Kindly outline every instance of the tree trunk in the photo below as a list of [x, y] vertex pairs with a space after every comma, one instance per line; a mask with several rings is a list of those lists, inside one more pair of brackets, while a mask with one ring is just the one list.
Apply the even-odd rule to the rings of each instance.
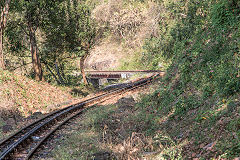
[[87, 53], [83, 56], [81, 57], [80, 62], [80, 68], [83, 79], [85, 85], [89, 85], [88, 84], [85, 73], [84, 68], [84, 63], [88, 55], [88, 50]]
[[12, 0], [6, 0], [5, 3], [4, 7], [2, 8], [1, 6], [1, 14], [0, 29], [0, 68], [5, 69], [4, 57], [3, 48], [3, 36], [4, 30], [6, 26], [8, 13], [9, 13], [9, 5], [11, 1]]
[[28, 23], [29, 33], [30, 40], [31, 52], [32, 58], [33, 68], [35, 75], [35, 80], [40, 81], [44, 80], [43, 79], [43, 74], [41, 65], [39, 56], [38, 52], [36, 39], [35, 32], [36, 32], [31, 23], [31, 22]]
[[2, 42], [3, 38], [3, 32], [1, 27], [0, 29], [0, 68], [5, 69], [4, 57], [3, 50], [3, 40]]

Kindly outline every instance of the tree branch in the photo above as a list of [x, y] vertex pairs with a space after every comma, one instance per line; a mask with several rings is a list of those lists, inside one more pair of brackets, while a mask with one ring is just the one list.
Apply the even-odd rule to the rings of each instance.
[[29, 35], [29, 34], [26, 29], [22, 26], [22, 23], [17, 23], [17, 25], [21, 27], [21, 28], [28, 37]]

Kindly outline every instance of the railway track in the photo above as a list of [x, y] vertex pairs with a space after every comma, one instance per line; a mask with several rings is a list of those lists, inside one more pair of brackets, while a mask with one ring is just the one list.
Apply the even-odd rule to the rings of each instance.
[[103, 92], [94, 97], [88, 99], [81, 102], [59, 110], [51, 113], [44, 117], [28, 125], [12, 135], [0, 143], [0, 160], [5, 159], [16, 159], [20, 160], [25, 159], [30, 159], [37, 150], [49, 137], [52, 134], [63, 125], [70, 120], [84, 112], [87, 108], [96, 104], [102, 102], [115, 96], [141, 87], [146, 85], [154, 81], [160, 74], [155, 74], [155, 75], [142, 79], [132, 82], [128, 83], [122, 87], [113, 89], [109, 91]]

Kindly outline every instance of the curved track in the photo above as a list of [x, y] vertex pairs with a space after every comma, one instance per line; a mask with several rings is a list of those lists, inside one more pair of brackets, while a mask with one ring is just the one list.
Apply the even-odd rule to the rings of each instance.
[[81, 102], [51, 113], [44, 117], [28, 125], [0, 143], [0, 148], [1, 152], [0, 155], [0, 159], [27, 159], [31, 158], [34, 153], [44, 141], [61, 126], [74, 117], [82, 113], [88, 107], [106, 100], [112, 98], [112, 97], [146, 85], [151, 82], [160, 75], [158, 74], [153, 75], [153, 76], [128, 83], [122, 87], [108, 91], [102, 93], [96, 96]]

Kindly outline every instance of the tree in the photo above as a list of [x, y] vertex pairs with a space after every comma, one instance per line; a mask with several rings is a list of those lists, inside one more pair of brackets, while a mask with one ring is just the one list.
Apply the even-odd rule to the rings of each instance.
[[68, 51], [74, 47], [70, 46], [74, 44], [70, 43], [74, 34], [72, 31], [72, 34], [68, 26], [72, 24], [70, 23], [66, 20], [68, 15], [67, 14], [67, 1], [59, 1], [54, 4], [53, 4], [45, 10], [45, 15], [43, 18], [41, 26], [42, 31], [44, 32], [45, 38], [41, 55], [42, 56], [41, 58], [47, 69], [57, 82], [58, 84], [62, 84], [66, 83], [65, 80], [64, 71], [63, 67], [67, 60], [67, 59], [72, 58], [72, 54]]
[[78, 3], [78, 6], [74, 6], [75, 4], [73, 3], [73, 9], [72, 13], [74, 14], [75, 25], [75, 31], [76, 37], [75, 42], [78, 47], [77, 50], [77, 52], [75, 52], [76, 55], [80, 57], [80, 69], [83, 79], [85, 85], [89, 84], [88, 83], [86, 78], [85, 71], [84, 72], [85, 67], [84, 65], [85, 61], [90, 54], [90, 49], [93, 47], [97, 40], [99, 35], [97, 35], [97, 29], [96, 25], [92, 19], [90, 9], [86, 5]]
[[27, 35], [29, 39], [29, 43], [32, 60], [33, 69], [34, 73], [34, 78], [38, 81], [44, 80], [43, 79], [43, 72], [42, 65], [40, 59], [38, 41], [36, 34], [40, 29], [41, 25], [41, 23], [43, 23], [44, 16], [46, 16], [46, 11], [53, 2], [50, 2], [46, 0], [37, 0], [39, 1], [33, 0], [26, 1], [24, 0], [19, 0], [16, 9], [19, 14], [20, 12], [20, 18], [19, 16], [17, 20], [14, 21], [18, 24], [17, 25], [21, 27], [22, 31]]
[[85, 61], [90, 54], [90, 50], [93, 46], [96, 41], [96, 27], [95, 29], [94, 24], [91, 24], [91, 20], [88, 19], [86, 23], [82, 25], [83, 27], [78, 31], [76, 32], [81, 32], [78, 35], [77, 39], [81, 50], [75, 53], [76, 55], [80, 57], [80, 69], [83, 79], [85, 85], [87, 85], [88, 84], [85, 73]]
[[[38, 0], [40, 1], [32, 0], [27, 1], [23, 0], [19, 0], [17, 1], [13, 1], [13, 9], [11, 13], [11, 19], [9, 22], [9, 26], [7, 35], [6, 35], [8, 39], [8, 42], [13, 42], [13, 44], [10, 44], [10, 50], [13, 48], [14, 52], [18, 52], [22, 50], [23, 48], [27, 48], [22, 46], [22, 45], [24, 40], [30, 50], [31, 55], [34, 74], [34, 78], [38, 81], [44, 80], [43, 79], [43, 72], [40, 60], [39, 51], [36, 34], [37, 30], [38, 31], [44, 11], [44, 7], [46, 6], [46, 0]], [[27, 39], [25, 40], [17, 38], [21, 35], [21, 37], [23, 32], [27, 37]], [[17, 46], [18, 47], [12, 47], [12, 46], [18, 43], [21, 47]], [[21, 33], [18, 31], [21, 30]]]
[[[46, 41], [45, 46], [46, 50], [45, 57], [51, 58], [51, 61], [61, 63], [64, 57], [80, 57], [80, 68], [84, 83], [88, 85], [84, 69], [84, 63], [86, 59], [90, 54], [90, 50], [96, 42], [97, 38], [96, 26], [94, 22], [91, 17], [91, 13], [89, 8], [84, 1], [72, 0], [67, 0], [56, 6], [48, 10], [48, 16], [46, 20], [43, 28], [46, 35]], [[59, 80], [62, 78], [59, 76]], [[54, 66], [53, 62], [51, 65]], [[57, 72], [58, 76], [60, 74]]]
[[4, 57], [3, 48], [3, 37], [4, 29], [6, 28], [8, 13], [9, 15], [9, 8], [11, 1], [12, 0], [4, 0], [6, 1], [1, 1], [0, 4], [1, 15], [0, 28], [0, 68], [5, 69]]

